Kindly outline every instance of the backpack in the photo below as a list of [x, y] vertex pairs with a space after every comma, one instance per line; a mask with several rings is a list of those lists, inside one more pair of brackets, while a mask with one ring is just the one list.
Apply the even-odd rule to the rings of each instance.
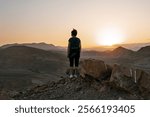
[[76, 38], [71, 38], [70, 41], [70, 49], [74, 51], [78, 51], [80, 48], [80, 39]]

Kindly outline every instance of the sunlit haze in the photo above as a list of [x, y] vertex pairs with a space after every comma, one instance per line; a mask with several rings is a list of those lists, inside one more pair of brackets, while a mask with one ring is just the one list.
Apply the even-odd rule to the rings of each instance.
[[44, 42], [53, 44], [61, 46], [67, 46], [68, 40], [70, 37], [70, 31], [74, 28], [78, 30], [78, 36], [82, 42], [82, 47], [91, 47], [95, 46], [108, 45], [110, 46], [115, 44], [126, 43], [141, 43], [150, 42], [150, 0], [0, 0], [0, 45], [11, 43], [21, 43]]
[[111, 46], [115, 44], [119, 44], [123, 43], [126, 37], [125, 36], [123, 33], [122, 31], [121, 33], [121, 29], [119, 29], [111, 27], [106, 27], [108, 28], [103, 28], [99, 33], [97, 37], [97, 44], [107, 46]]

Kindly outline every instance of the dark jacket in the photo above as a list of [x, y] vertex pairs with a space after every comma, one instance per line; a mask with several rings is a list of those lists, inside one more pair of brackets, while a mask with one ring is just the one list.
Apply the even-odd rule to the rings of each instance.
[[75, 37], [71, 37], [68, 42], [68, 57], [71, 58], [76, 56], [80, 57], [81, 46], [81, 42], [79, 38]]

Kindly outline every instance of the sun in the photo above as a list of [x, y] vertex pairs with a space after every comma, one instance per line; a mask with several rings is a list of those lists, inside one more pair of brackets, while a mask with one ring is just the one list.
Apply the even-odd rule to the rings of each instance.
[[123, 42], [125, 37], [123, 33], [121, 32], [122, 31], [116, 28], [108, 28], [103, 30], [99, 33], [99, 34], [97, 38], [97, 43], [100, 45], [107, 46], [111, 46], [117, 44], [119, 44]]

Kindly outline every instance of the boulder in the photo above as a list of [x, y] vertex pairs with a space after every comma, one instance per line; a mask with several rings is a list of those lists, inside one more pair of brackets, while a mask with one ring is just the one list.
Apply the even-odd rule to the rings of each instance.
[[81, 61], [80, 66], [80, 74], [82, 77], [89, 76], [98, 80], [101, 80], [105, 79], [110, 78], [112, 69], [111, 66], [108, 65], [104, 63], [104, 61], [93, 59], [86, 59], [83, 61]]
[[110, 82], [117, 87], [119, 87], [129, 92], [137, 91], [136, 90], [137, 88], [136, 83], [137, 81], [132, 77], [134, 77], [133, 70], [129, 68], [125, 67], [115, 64], [113, 67], [112, 73], [111, 75]]
[[[138, 81], [139, 88], [141, 92], [142, 95], [148, 99], [150, 99], [150, 75], [147, 73], [143, 71], [141, 71], [141, 73], [140, 77]], [[138, 71], [139, 71], [139, 70], [138, 69]]]
[[111, 75], [110, 82], [114, 85], [123, 89], [132, 93], [137, 93], [139, 91], [144, 94], [148, 94], [150, 91], [150, 75], [144, 71], [139, 69], [128, 68], [126, 67], [115, 64], [113, 67], [112, 73]]

